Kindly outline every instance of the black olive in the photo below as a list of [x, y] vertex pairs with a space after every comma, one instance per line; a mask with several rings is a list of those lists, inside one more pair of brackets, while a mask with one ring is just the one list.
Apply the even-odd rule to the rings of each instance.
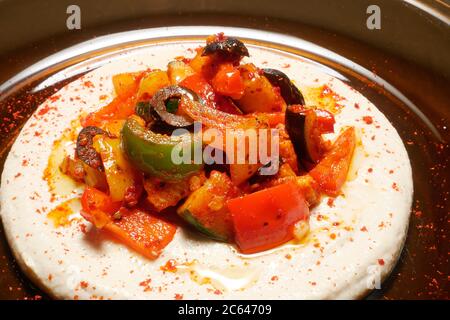
[[99, 153], [94, 149], [93, 144], [93, 140], [94, 136], [99, 135], [106, 135], [107, 133], [103, 130], [95, 126], [87, 126], [81, 130], [78, 136], [76, 146], [76, 153], [77, 157], [89, 166], [93, 168], [98, 170], [103, 171], [103, 166], [101, 158]]
[[226, 39], [212, 42], [207, 44], [203, 49], [202, 56], [206, 56], [214, 54], [218, 54], [222, 59], [229, 60], [238, 60], [245, 56], [249, 57], [249, 52], [244, 43], [236, 38], [232, 37], [227, 37]]
[[167, 110], [167, 102], [176, 99], [180, 100], [182, 96], [186, 96], [192, 100], [203, 104], [203, 100], [194, 92], [186, 88], [181, 87], [173, 85], [164, 88], [158, 91], [152, 98], [149, 103], [152, 108], [144, 112], [149, 113], [154, 109], [162, 121], [172, 126], [177, 127], [185, 127], [189, 126], [193, 124], [193, 120], [188, 117], [183, 115], [179, 115], [172, 113]]
[[298, 104], [305, 105], [305, 101], [303, 96], [300, 91], [292, 82], [287, 75], [280, 71], [276, 69], [264, 68], [266, 69], [262, 69], [264, 75], [269, 81], [272, 85], [280, 88], [280, 92], [287, 105]]

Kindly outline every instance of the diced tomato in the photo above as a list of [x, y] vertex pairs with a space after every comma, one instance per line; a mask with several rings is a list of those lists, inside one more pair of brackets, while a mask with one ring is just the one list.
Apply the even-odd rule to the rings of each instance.
[[351, 127], [342, 132], [332, 146], [331, 149], [324, 157], [309, 173], [309, 174], [319, 185], [321, 191], [331, 196], [337, 196], [339, 193], [346, 179], [350, 165], [356, 142], [355, 129]]
[[82, 196], [81, 201], [83, 211], [82, 213], [83, 217], [92, 222], [97, 228], [101, 228], [105, 226], [110, 220], [110, 216], [119, 210], [121, 206], [121, 202], [113, 202], [111, 198], [105, 193], [99, 190], [92, 187], [86, 187]]
[[227, 204], [232, 216], [235, 232], [235, 240], [241, 251], [245, 253], [254, 253], [272, 248], [292, 239], [293, 237], [293, 227], [296, 222], [309, 217], [309, 209], [303, 195], [293, 181], [270, 188], [266, 189], [241, 197], [230, 200]]
[[126, 245], [149, 259], [154, 259], [158, 257], [161, 252], [172, 240], [176, 232], [176, 226], [157, 217], [151, 215], [141, 210], [137, 209], [131, 211], [121, 209], [121, 218], [105, 225], [104, 229], [112, 235], [121, 241]]
[[134, 83], [128, 83], [126, 90], [120, 91], [116, 97], [107, 105], [95, 112], [89, 114], [81, 121], [82, 127], [91, 126], [100, 126], [104, 121], [113, 120], [118, 120], [125, 119], [129, 116], [133, 114], [135, 110], [136, 99], [135, 94], [137, 93], [140, 81], [145, 74], [143, 71], [142, 73], [134, 75]]
[[111, 198], [105, 193], [95, 188], [87, 186], [81, 198], [82, 202], [82, 207], [84, 211], [88, 213], [94, 210], [100, 210], [108, 214], [112, 214], [118, 210], [121, 206], [121, 202], [113, 202]]
[[230, 63], [222, 63], [219, 67], [217, 72], [211, 81], [212, 86], [217, 93], [225, 95], [230, 97], [234, 99], [240, 99], [244, 93], [245, 87], [243, 82], [241, 78], [240, 71], [236, 68]]

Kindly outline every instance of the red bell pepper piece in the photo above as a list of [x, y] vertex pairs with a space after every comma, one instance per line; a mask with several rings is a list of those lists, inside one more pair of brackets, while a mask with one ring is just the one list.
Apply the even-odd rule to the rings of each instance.
[[293, 181], [270, 188], [266, 189], [241, 197], [233, 199], [228, 201], [227, 205], [232, 217], [235, 233], [235, 240], [241, 251], [245, 253], [254, 253], [272, 248], [293, 239], [293, 227], [296, 222], [309, 217], [309, 209], [303, 195]]
[[[84, 192], [81, 200], [82, 204], [82, 216], [97, 227], [107, 232], [122, 242], [129, 247], [148, 258], [153, 259], [157, 258], [163, 248], [169, 244], [175, 235], [176, 229], [174, 225], [139, 209], [129, 210], [121, 207], [121, 202], [113, 202], [108, 195], [92, 187], [87, 187]], [[118, 219], [113, 219], [112, 215], [118, 212], [121, 217]]]
[[355, 127], [350, 127], [340, 134], [332, 146], [330, 150], [323, 158], [308, 174], [319, 184], [319, 189], [324, 193], [331, 196], [337, 196], [346, 180], [352, 157], [356, 143]]

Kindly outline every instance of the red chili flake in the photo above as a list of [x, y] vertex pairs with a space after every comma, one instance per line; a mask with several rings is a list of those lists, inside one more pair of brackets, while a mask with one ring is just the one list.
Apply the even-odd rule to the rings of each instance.
[[53, 274], [49, 274], [48, 276], [48, 280], [51, 281], [52, 281], [53, 276], [51, 275]]
[[279, 279], [278, 276], [272, 276], [271, 279], [271, 281], [277, 281]]
[[214, 292], [215, 295], [221, 295], [222, 293], [222, 291], [218, 289], [217, 288]]
[[48, 99], [52, 102], [55, 102], [62, 96], [58, 95], [53, 95], [55, 96], [52, 96]]
[[399, 191], [399, 189], [398, 185], [394, 182], [392, 185], [392, 187], [395, 191]]
[[335, 238], [336, 240], [336, 234], [332, 233], [331, 235], [330, 233], [330, 238], [334, 240]]
[[328, 198], [327, 203], [327, 204], [330, 208], [334, 207], [334, 200], [336, 199], [332, 198]]
[[140, 286], [144, 287], [144, 292], [147, 292], [152, 290], [150, 286], [149, 286], [151, 282], [151, 281], [150, 277], [149, 279], [143, 281], [139, 283], [139, 287]]
[[363, 116], [363, 121], [367, 124], [369, 125], [373, 123], [373, 118], [370, 116]]
[[315, 282], [311, 282], [309, 283], [313, 286], [316, 286], [317, 283]]
[[90, 81], [86, 81], [82, 84], [86, 87], [89, 88], [94, 88], [94, 84]]
[[363, 226], [360, 230], [360, 231], [365, 232], [367, 232], [369, 230], [365, 227], [367, 226]]
[[28, 164], [28, 160], [26, 159], [25, 158], [22, 162], [22, 166], [27, 166]]
[[385, 264], [384, 260], [382, 259], [378, 259], [378, 264], [382, 266]]
[[286, 254], [285, 257], [286, 259], [290, 260], [292, 258], [291, 254]]
[[20, 171], [19, 173], [18, 173], [13, 177], [17, 178], [21, 176], [21, 175]]
[[358, 103], [355, 103], [354, 106], [356, 109], [360, 109], [360, 107]]
[[83, 223], [82, 222], [79, 226], [81, 232], [85, 234], [87, 233], [87, 228], [86, 224]]
[[84, 289], [88, 287], [89, 284], [87, 283], [89, 282], [83, 281], [80, 282], [80, 287]]
[[108, 97], [108, 95], [104, 94], [102, 95], [100, 95], [99, 98], [101, 100], [106, 100]]
[[177, 267], [176, 266], [177, 264], [175, 260], [174, 259], [170, 259], [164, 264], [166, 265], [161, 266], [160, 269], [165, 272], [172, 272], [172, 273], [177, 271]]
[[40, 116], [44, 115], [51, 109], [50, 106], [46, 104], [46, 105], [36, 114]]
[[288, 63], [284, 63], [282, 67], [283, 68], [289, 68], [290, 66], [290, 64]]
[[373, 169], [372, 168], [368, 168], [368, 172], [371, 173], [373, 172]]
[[175, 294], [175, 299], [178, 300], [182, 300], [183, 299], [183, 295], [181, 294], [177, 294], [179, 293]]

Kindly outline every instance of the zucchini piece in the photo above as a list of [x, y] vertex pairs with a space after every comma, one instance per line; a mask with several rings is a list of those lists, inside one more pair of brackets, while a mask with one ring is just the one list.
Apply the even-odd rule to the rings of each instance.
[[231, 217], [226, 205], [226, 202], [230, 199], [237, 197], [239, 193], [237, 189], [231, 181], [227, 174], [216, 171], [212, 171], [210, 176], [204, 184], [187, 198], [183, 205], [180, 206], [177, 211], [180, 217], [199, 231], [210, 238], [221, 241], [227, 241], [233, 239], [233, 229]]

